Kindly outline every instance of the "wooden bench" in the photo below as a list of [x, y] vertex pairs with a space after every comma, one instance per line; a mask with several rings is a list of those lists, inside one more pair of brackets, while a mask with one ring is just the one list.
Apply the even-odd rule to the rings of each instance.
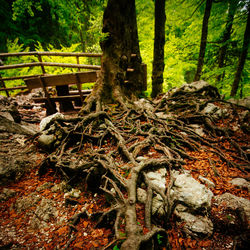
[[[86, 72], [79, 72], [57, 75], [46, 75], [32, 78], [24, 79], [27, 86], [30, 91], [33, 89], [42, 88], [46, 97], [33, 98], [35, 103], [45, 103], [46, 108], [47, 110], [47, 114], [56, 113], [55, 102], [71, 101], [75, 101], [80, 100], [83, 102], [87, 95], [91, 94], [91, 90], [82, 90], [82, 83], [89, 83], [96, 82], [97, 76], [95, 71], [88, 71]], [[65, 85], [69, 86], [70, 85], [76, 85], [78, 91], [69, 91], [69, 95], [61, 96], [50, 96], [47, 88], [52, 87], [65, 86]]]

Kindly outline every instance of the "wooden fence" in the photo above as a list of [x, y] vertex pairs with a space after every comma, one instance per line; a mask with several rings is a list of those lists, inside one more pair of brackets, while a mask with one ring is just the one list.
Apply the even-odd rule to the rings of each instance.
[[[90, 65], [80, 64], [80, 57], [92, 57], [101, 58], [103, 54], [99, 53], [82, 53], [62, 52], [21, 52], [17, 53], [0, 53], [0, 58], [9, 57], [33, 56], [36, 56], [38, 60], [37, 62], [24, 63], [20, 64], [4, 65], [0, 66], [0, 70], [7, 70], [20, 68], [27, 67], [41, 67], [42, 74], [34, 75], [28, 75], [8, 77], [2, 77], [0, 73], [0, 92], [4, 91], [9, 98], [9, 91], [15, 90], [19, 90], [28, 89], [28, 87], [26, 86], [7, 87], [5, 82], [14, 80], [31, 78], [40, 76], [47, 75], [46, 73], [45, 66], [53, 66], [71, 68], [78, 68], [78, 72], [82, 69], [86, 69], [99, 70], [101, 69], [101, 65]], [[43, 56], [49, 56], [72, 57], [76, 57], [76, 64], [64, 63], [51, 62], [47, 62], [43, 61]]]

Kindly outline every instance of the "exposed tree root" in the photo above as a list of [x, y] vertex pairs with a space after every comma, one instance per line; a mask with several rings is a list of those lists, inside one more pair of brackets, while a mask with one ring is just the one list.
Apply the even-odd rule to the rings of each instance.
[[[223, 140], [227, 140], [238, 152], [244, 163], [249, 163], [245, 149], [230, 136], [230, 129], [225, 129], [218, 126], [212, 117], [201, 112], [209, 101], [208, 97], [219, 98], [215, 88], [206, 88], [190, 93], [183, 90], [176, 91], [171, 97], [164, 96], [151, 104], [147, 102], [135, 105], [131, 108], [120, 97], [119, 89], [115, 90], [115, 97], [120, 106], [115, 108], [111, 106], [103, 106], [101, 98], [102, 87], [95, 88], [86, 105], [82, 110], [79, 117], [75, 119], [59, 119], [53, 122], [62, 135], [62, 141], [40, 166], [40, 173], [44, 172], [48, 167], [53, 167], [59, 170], [69, 182], [77, 178], [84, 180], [87, 188], [94, 190], [101, 190], [105, 192], [111, 205], [110, 210], [97, 217], [96, 227], [105, 222], [110, 224], [109, 216], [114, 217], [112, 226], [116, 240], [120, 241], [121, 221], [125, 220], [125, 227], [126, 239], [121, 245], [121, 249], [139, 249], [143, 243], [151, 240], [157, 233], [165, 233], [165, 229], [152, 222], [152, 200], [153, 194], [158, 194], [163, 198], [167, 221], [178, 204], [170, 199], [170, 190], [174, 181], [171, 176], [171, 169], [177, 169], [181, 170], [186, 158], [193, 159], [186, 152], [186, 148], [196, 151], [203, 147], [216, 154], [231, 167], [237, 167], [244, 170], [240, 164], [228, 159], [222, 149], [215, 145], [214, 135], [220, 135]], [[160, 168], [166, 168], [170, 176], [170, 181], [165, 193], [161, 190], [151, 185], [145, 173]], [[145, 225], [138, 225], [136, 206], [138, 202], [137, 197], [137, 188], [143, 184], [147, 194], [145, 206]], [[72, 233], [75, 225], [81, 216], [86, 216], [87, 210], [71, 219]], [[200, 135], [191, 125], [195, 123], [203, 128], [204, 136]], [[97, 112], [90, 113], [94, 106]], [[147, 233], [143, 233], [144, 228], [147, 228]], [[157, 115], [161, 111], [163, 115]]]

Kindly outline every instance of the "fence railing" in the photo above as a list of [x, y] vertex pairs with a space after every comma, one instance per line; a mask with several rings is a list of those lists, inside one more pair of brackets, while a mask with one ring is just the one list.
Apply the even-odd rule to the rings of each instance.
[[[42, 74], [30, 75], [14, 76], [10, 77], [2, 77], [0, 73], [0, 92], [4, 91], [9, 98], [9, 91], [16, 90], [20, 90], [27, 89], [27, 86], [23, 86], [7, 87], [5, 82], [8, 81], [36, 77], [44, 75], [47, 75], [45, 67], [49, 66], [49, 67], [53, 66], [69, 68], [78, 68], [78, 72], [82, 69], [100, 70], [102, 65], [92, 65], [80, 64], [80, 57], [92, 57], [101, 58], [103, 53], [87, 53], [65, 52], [39, 52], [33, 51], [35, 52], [29, 52], [7, 53], [0, 53], [0, 58], [8, 57], [37, 56], [38, 62], [33, 62], [18, 64], [4, 65], [0, 66], [0, 70], [7, 70], [28, 67], [41, 67]], [[43, 56], [49, 56], [72, 57], [76, 57], [76, 64], [69, 63], [47, 62], [43, 61]]]

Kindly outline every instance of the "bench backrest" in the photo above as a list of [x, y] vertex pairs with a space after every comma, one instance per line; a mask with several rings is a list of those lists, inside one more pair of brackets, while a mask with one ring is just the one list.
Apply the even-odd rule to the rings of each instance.
[[55, 75], [44, 76], [25, 79], [26, 84], [29, 89], [30, 90], [38, 88], [43, 88], [44, 84], [44, 87], [55, 86], [70, 85], [82, 83], [87, 83], [96, 82], [97, 77], [96, 72], [97, 71], [88, 71], [86, 72], [78, 72], [65, 74]]

